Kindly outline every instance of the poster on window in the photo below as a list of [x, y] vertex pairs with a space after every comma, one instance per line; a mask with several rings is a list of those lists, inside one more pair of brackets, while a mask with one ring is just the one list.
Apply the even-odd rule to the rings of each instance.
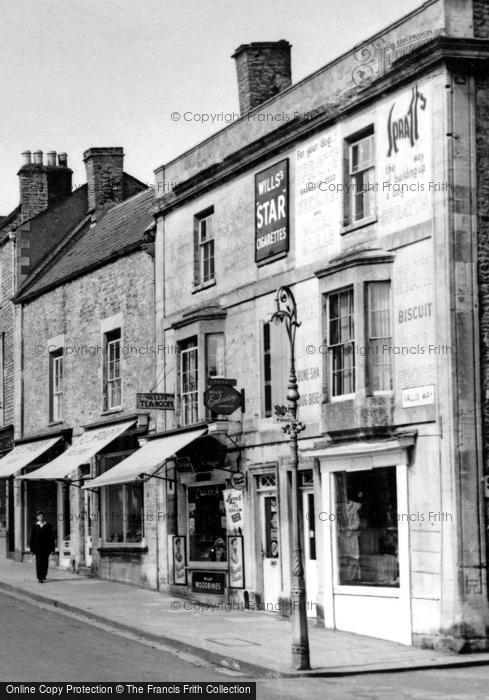
[[255, 175], [255, 262], [261, 262], [289, 250], [289, 196], [288, 159], [284, 159]]
[[173, 559], [174, 585], [187, 585], [186, 555], [186, 549], [185, 536], [173, 536]]
[[242, 534], [244, 510], [244, 496], [242, 491], [235, 489], [228, 489], [224, 491], [224, 501], [226, 513], [226, 523], [228, 534], [230, 533], [238, 535]]
[[243, 544], [243, 536], [232, 535], [228, 537], [229, 567], [229, 588], [242, 589], [245, 587], [244, 581]]

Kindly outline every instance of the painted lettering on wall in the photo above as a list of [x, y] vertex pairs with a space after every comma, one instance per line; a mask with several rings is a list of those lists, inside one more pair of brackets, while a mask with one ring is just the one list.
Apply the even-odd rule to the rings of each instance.
[[412, 97], [407, 112], [403, 115], [397, 118], [394, 117], [394, 110], [397, 103], [394, 102], [389, 112], [387, 125], [388, 141], [388, 148], [387, 157], [391, 157], [392, 153], [397, 153], [399, 149], [398, 141], [402, 139], [408, 139], [411, 147], [413, 147], [419, 138], [418, 109], [425, 110], [427, 102], [426, 97], [419, 90], [416, 84], [412, 89]]
[[399, 310], [398, 319], [398, 323], [405, 323], [412, 320], [416, 320], [432, 316], [432, 304], [430, 301], [429, 303], [421, 304], [409, 307]]
[[284, 159], [255, 175], [255, 237], [256, 241], [255, 256], [256, 262], [261, 261], [280, 253], [288, 250], [289, 246], [288, 195], [288, 159]]

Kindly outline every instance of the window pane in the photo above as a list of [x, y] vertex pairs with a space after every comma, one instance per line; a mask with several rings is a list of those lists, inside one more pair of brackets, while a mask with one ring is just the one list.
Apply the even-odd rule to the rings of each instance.
[[377, 282], [368, 284], [368, 331], [369, 335], [368, 348], [368, 366], [370, 387], [371, 391], [392, 391], [391, 344], [391, 314], [390, 291], [390, 282]]
[[124, 542], [124, 530], [123, 489], [123, 485], [106, 486], [106, 539], [110, 542]]
[[227, 561], [226, 544], [226, 520], [223, 494], [224, 484], [193, 487], [188, 487], [188, 510], [190, 561]]
[[[355, 364], [354, 325], [353, 291], [352, 289], [333, 294], [329, 297], [330, 309], [329, 336], [329, 350], [328, 357], [331, 364], [331, 392], [333, 396], [354, 393], [355, 389]], [[338, 318], [333, 318], [335, 313]]]
[[127, 525], [126, 538], [126, 542], [140, 542], [142, 539], [143, 507], [143, 488], [139, 485], [127, 484], [125, 489]]
[[383, 468], [356, 472], [343, 472], [335, 474], [336, 498], [336, 529], [339, 583], [345, 585], [386, 586], [399, 587], [398, 527], [397, 508], [396, 467]]
[[206, 371], [206, 377], [219, 376], [224, 376], [224, 334], [220, 333], [206, 335], [206, 342], [207, 346], [206, 351], [207, 364]]

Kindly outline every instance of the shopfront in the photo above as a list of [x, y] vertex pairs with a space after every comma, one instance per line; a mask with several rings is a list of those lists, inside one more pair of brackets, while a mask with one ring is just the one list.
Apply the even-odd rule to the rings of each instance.
[[73, 440], [73, 444], [56, 457], [20, 477], [23, 482], [24, 498], [24, 506], [23, 510], [25, 539], [24, 550], [28, 547], [28, 539], [29, 524], [39, 508], [44, 510], [49, 521], [57, 524], [56, 531], [59, 554], [59, 566], [66, 568], [73, 567], [77, 568], [91, 566], [92, 531], [93, 523], [90, 501], [81, 490], [81, 486], [90, 473], [91, 465], [96, 455], [112, 444], [135, 424], [136, 419], [126, 420], [116, 422], [89, 429]]
[[322, 490], [321, 510], [314, 514], [316, 528], [323, 528], [322, 536], [324, 572], [323, 591], [325, 627], [384, 638], [411, 645], [412, 629], [411, 625], [409, 528], [398, 514], [409, 512], [408, 495], [408, 449], [414, 442], [412, 435], [378, 442], [362, 442], [337, 445], [318, 450], [305, 451], [306, 456], [314, 456], [319, 462]]

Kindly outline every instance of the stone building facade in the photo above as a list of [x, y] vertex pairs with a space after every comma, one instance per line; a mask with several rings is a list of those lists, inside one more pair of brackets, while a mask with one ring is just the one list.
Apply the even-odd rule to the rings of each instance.
[[[294, 290], [300, 323], [295, 339], [300, 398], [299, 416], [306, 429], [299, 437], [308, 613], [327, 626], [409, 644], [448, 646], [457, 650], [487, 649], [487, 495], [482, 484], [488, 468], [483, 453], [481, 386], [485, 389], [485, 77], [489, 48], [481, 3], [433, 0], [302, 81], [270, 97], [265, 84], [260, 104], [243, 100], [244, 89], [253, 90], [256, 99], [262, 73], [248, 74], [239, 96], [246, 107], [241, 119], [156, 171], [156, 342], [173, 350], [157, 357], [158, 391], [175, 394], [175, 411], [161, 416], [158, 423], [159, 435], [184, 434], [193, 427], [219, 439], [204, 460], [197, 449], [202, 436], [167, 462], [167, 502], [172, 502], [179, 517], [166, 521], [168, 557], [160, 558], [160, 585], [204, 598], [219, 595], [242, 605], [285, 611], [290, 594], [290, 473], [287, 438], [280, 428], [287, 383], [288, 347], [284, 330], [270, 325], [277, 290], [284, 284]], [[245, 401], [224, 423], [203, 404], [204, 390], [232, 379]], [[245, 45], [236, 54], [253, 54], [252, 66], [261, 45]], [[187, 575], [176, 574], [184, 550]], [[243, 573], [236, 586], [236, 548]]]

